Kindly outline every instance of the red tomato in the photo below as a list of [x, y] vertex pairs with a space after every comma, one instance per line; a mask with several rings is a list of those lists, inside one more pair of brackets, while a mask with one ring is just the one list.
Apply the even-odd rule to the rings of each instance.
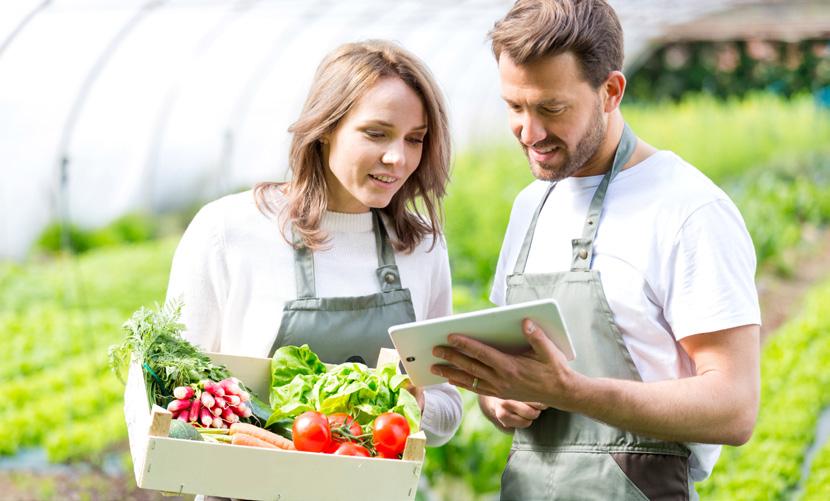
[[333, 454], [337, 455], [352, 456], [357, 456], [370, 457], [369, 451], [364, 447], [358, 444], [351, 442], [345, 442], [341, 444]]
[[410, 427], [405, 417], [400, 414], [392, 412], [388, 412], [380, 415], [374, 420], [373, 442], [377, 451], [396, 456], [404, 451], [406, 440], [410, 433]]
[[401, 458], [399, 454], [393, 454], [389, 453], [382, 449], [377, 449], [376, 452], [376, 457], [378, 457], [388, 459], [397, 459]]
[[321, 413], [312, 411], [307, 411], [296, 418], [292, 428], [294, 444], [297, 450], [311, 452], [323, 452], [329, 445], [332, 439], [329, 424], [326, 416]]
[[356, 437], [361, 435], [363, 432], [361, 426], [352, 417], [345, 413], [335, 413], [327, 416], [330, 427], [333, 431], [339, 428], [346, 426], [350, 434]]

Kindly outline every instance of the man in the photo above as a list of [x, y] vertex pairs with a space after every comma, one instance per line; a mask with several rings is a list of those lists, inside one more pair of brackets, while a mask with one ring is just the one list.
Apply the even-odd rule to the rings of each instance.
[[450, 363], [432, 368], [458, 386], [477, 392], [482, 412], [502, 430], [514, 430], [513, 448], [502, 478], [502, 499], [695, 499], [694, 483], [708, 477], [721, 449], [717, 444], [741, 444], [748, 441], [755, 423], [759, 396], [759, 309], [754, 282], [755, 254], [741, 215], [729, 198], [700, 172], [669, 151], [659, 151], [636, 137], [625, 124], [619, 108], [624, 92], [622, 29], [614, 11], [603, 0], [519, 0], [490, 33], [511, 129], [523, 147], [536, 179], [515, 199], [490, 299], [500, 305], [551, 297], [558, 301], [575, 347], [576, 359], [570, 362], [531, 320], [523, 324], [532, 351], [517, 356], [504, 354], [464, 336], [450, 335], [448, 347], [435, 347], [435, 354]]

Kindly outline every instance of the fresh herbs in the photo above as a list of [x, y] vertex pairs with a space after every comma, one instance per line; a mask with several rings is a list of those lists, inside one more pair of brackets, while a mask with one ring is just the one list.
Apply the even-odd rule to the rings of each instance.
[[109, 351], [110, 365], [117, 376], [124, 382], [123, 375], [133, 359], [142, 365], [147, 389], [149, 402], [164, 406], [173, 399], [173, 389], [180, 386], [186, 386], [204, 379], [219, 381], [230, 376], [226, 368], [213, 364], [209, 357], [199, 351], [197, 347], [181, 337], [181, 332], [184, 327], [179, 321], [183, 304], [179, 301], [172, 301], [163, 306], [152, 309], [140, 308], [123, 326], [127, 336], [120, 344], [112, 346]]

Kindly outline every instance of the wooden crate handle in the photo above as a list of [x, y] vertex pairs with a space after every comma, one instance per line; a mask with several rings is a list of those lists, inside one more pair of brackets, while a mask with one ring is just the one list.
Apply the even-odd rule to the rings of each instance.
[[172, 413], [169, 411], [159, 406], [154, 404], [152, 408], [151, 422], [148, 435], [152, 436], [161, 437], [168, 437], [172, 418]]
[[402, 460], [423, 462], [425, 457], [426, 437], [424, 431], [420, 431], [407, 437], [405, 448], [402, 455]]
[[390, 363], [395, 364], [398, 371], [400, 370], [400, 358], [397, 350], [388, 348], [380, 348], [380, 350], [377, 362], [377, 368]]

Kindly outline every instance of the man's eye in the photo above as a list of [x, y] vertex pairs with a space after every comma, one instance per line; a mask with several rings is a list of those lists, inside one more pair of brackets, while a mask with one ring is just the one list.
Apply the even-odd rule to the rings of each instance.
[[542, 110], [546, 113], [552, 115], [556, 115], [561, 114], [564, 110], [564, 108], [550, 108], [546, 107]]

